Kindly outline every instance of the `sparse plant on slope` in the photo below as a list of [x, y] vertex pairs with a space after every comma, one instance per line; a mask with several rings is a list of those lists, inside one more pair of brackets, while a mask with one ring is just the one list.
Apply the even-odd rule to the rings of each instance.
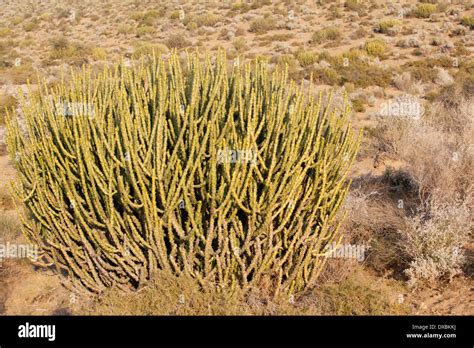
[[435, 4], [425, 3], [421, 3], [417, 5], [417, 6], [413, 11], [413, 13], [416, 17], [421, 18], [429, 18], [432, 14], [436, 12], [437, 7]]
[[461, 20], [461, 24], [466, 26], [470, 28], [470, 29], [474, 29], [474, 17], [472, 16], [464, 16]]
[[383, 58], [387, 53], [388, 47], [385, 41], [381, 39], [373, 39], [371, 40], [367, 40], [364, 45], [364, 48], [367, 53], [372, 56]]
[[461, 272], [466, 260], [463, 247], [469, 240], [469, 235], [472, 229], [471, 214], [469, 207], [464, 201], [457, 204], [448, 204], [432, 203], [429, 212], [406, 219], [406, 228], [401, 232], [403, 237], [403, 250], [410, 258], [409, 267], [404, 271], [409, 278], [409, 284], [413, 286], [425, 282], [434, 282], [441, 279], [450, 279]]

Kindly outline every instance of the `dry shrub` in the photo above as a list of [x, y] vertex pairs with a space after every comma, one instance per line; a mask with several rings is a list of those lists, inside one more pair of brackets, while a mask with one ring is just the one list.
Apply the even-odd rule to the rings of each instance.
[[417, 120], [399, 119], [382, 120], [379, 126], [382, 130], [379, 147], [404, 163], [404, 171], [409, 174], [416, 184], [416, 189], [419, 199], [419, 206], [411, 210], [411, 216], [404, 218], [404, 226], [398, 229], [400, 258], [405, 268], [405, 274], [409, 279], [409, 285], [416, 285], [421, 281], [432, 282], [449, 279], [460, 272], [466, 260], [462, 247], [467, 243], [472, 229], [472, 179], [474, 172], [474, 154], [471, 143], [474, 135], [473, 108], [473, 99], [467, 98], [461, 94], [445, 94], [430, 108], [422, 118]]
[[172, 49], [174, 48], [177, 49], [182, 49], [192, 44], [186, 39], [184, 35], [180, 34], [171, 34], [165, 42], [166, 46]]
[[122, 293], [112, 289], [83, 303], [81, 309], [75, 314], [96, 315], [369, 315], [408, 314], [408, 307], [397, 303], [396, 299], [401, 290], [394, 282], [376, 278], [363, 270], [361, 266], [353, 266], [349, 275], [337, 281], [327, 282], [307, 291], [293, 295], [274, 298], [264, 291], [254, 288], [244, 292], [238, 288], [234, 291], [203, 290], [192, 278], [170, 276], [163, 273], [157, 273], [155, 278], [139, 291], [132, 293]]
[[423, 85], [421, 81], [414, 80], [411, 75], [410, 72], [406, 71], [400, 74], [396, 74], [392, 79], [392, 82], [395, 86], [398, 89], [402, 91], [417, 95], [418, 94], [422, 94], [424, 91]]
[[410, 173], [418, 185], [420, 197], [423, 201], [427, 201], [432, 195], [448, 200], [456, 195], [467, 198], [472, 192], [472, 184], [470, 179], [473, 175], [474, 163], [474, 155], [471, 143], [474, 133], [474, 123], [472, 119], [472, 112], [474, 105], [472, 99], [464, 99], [455, 107], [448, 107], [440, 103], [435, 104], [421, 120], [394, 118], [380, 120], [380, 126], [382, 136], [379, 140], [379, 148], [390, 152], [405, 163], [405, 170]]
[[15, 206], [14, 198], [13, 197], [7, 186], [2, 186], [4, 187], [0, 187], [0, 210], [4, 209], [7, 210], [13, 209]]
[[440, 279], [449, 279], [462, 272], [462, 268], [466, 260], [462, 248], [468, 241], [473, 226], [470, 209], [467, 202], [450, 203], [431, 202], [429, 211], [406, 219], [407, 228], [401, 231], [403, 238], [400, 244], [404, 253], [410, 257], [411, 261], [405, 272], [409, 279], [409, 285], [413, 286], [425, 281], [434, 282]]
[[[51, 101], [45, 88], [30, 97], [30, 109], [23, 103], [29, 138], [25, 136], [16, 118], [8, 117], [8, 145], [21, 177], [34, 178], [34, 182], [18, 182], [17, 192], [25, 204], [32, 222], [24, 224], [26, 236], [46, 252], [36, 264], [49, 267], [48, 256], [77, 288], [99, 293], [108, 287], [118, 287], [124, 290], [141, 287], [156, 270], [165, 270], [170, 273], [192, 275], [204, 286], [259, 286], [263, 282], [275, 292], [294, 292], [315, 284], [325, 260], [320, 251], [338, 238], [337, 213], [348, 189], [346, 174], [357, 150], [358, 138], [350, 129], [347, 107], [340, 111], [338, 103], [323, 102], [287, 81], [286, 71], [277, 71], [270, 77], [265, 60], [261, 58], [226, 73], [227, 62], [222, 50], [214, 61], [207, 55], [202, 64], [197, 52], [189, 55], [183, 64], [175, 53], [166, 61], [157, 57], [127, 69], [121, 66], [105, 71], [95, 81], [86, 72], [75, 76], [77, 89], [65, 87], [53, 92]], [[77, 154], [75, 161], [51, 175], [47, 174], [45, 162], [57, 161], [57, 157], [42, 152], [39, 144], [51, 146], [57, 142], [52, 133], [61, 137], [60, 146]], [[114, 88], [113, 105], [128, 103], [127, 112], [99, 109], [102, 98], [89, 99], [94, 92]], [[68, 127], [75, 127], [80, 134], [81, 150], [76, 146]], [[92, 173], [95, 161], [101, 165], [110, 164], [99, 177]], [[94, 133], [97, 126], [103, 126], [100, 137], [85, 136], [89, 131]], [[257, 129], [249, 126], [256, 123], [250, 117], [267, 122]], [[147, 92], [159, 81], [158, 95]], [[42, 198], [44, 194], [52, 198], [56, 193], [57, 204]], [[176, 134], [163, 144], [154, 140], [167, 138], [167, 134]], [[247, 108], [246, 103], [260, 105], [259, 111]], [[135, 100], [135, 94], [142, 90], [144, 99]], [[117, 163], [107, 159], [107, 155], [118, 156]], [[65, 246], [72, 252], [69, 256], [61, 252]], [[194, 130], [194, 116], [201, 126]], [[87, 214], [98, 207], [97, 216]], [[60, 216], [62, 222], [51, 223]], [[166, 158], [166, 167], [159, 165]], [[119, 132], [113, 124], [122, 126]], [[84, 237], [76, 240], [76, 233]], [[282, 122], [270, 121], [277, 117]]]
[[[349, 243], [369, 245], [369, 249], [366, 253], [365, 265], [380, 275], [391, 274], [397, 278], [402, 277], [404, 266], [408, 261], [401, 257], [398, 231], [404, 227], [404, 216], [416, 206], [418, 202], [415, 194], [416, 188], [415, 184], [405, 172], [388, 169], [382, 176], [365, 175], [353, 181], [351, 191], [346, 199], [345, 208], [348, 214], [344, 227]], [[402, 201], [403, 205], [398, 204]]]
[[249, 31], [253, 33], [260, 34], [265, 33], [268, 31], [276, 29], [277, 25], [276, 21], [273, 18], [269, 17], [265, 17], [263, 18], [258, 18], [254, 20], [250, 23], [250, 26]]
[[20, 219], [18, 215], [14, 212], [10, 211], [0, 211], [0, 244], [8, 240], [13, 240], [18, 237], [21, 233], [21, 228]]

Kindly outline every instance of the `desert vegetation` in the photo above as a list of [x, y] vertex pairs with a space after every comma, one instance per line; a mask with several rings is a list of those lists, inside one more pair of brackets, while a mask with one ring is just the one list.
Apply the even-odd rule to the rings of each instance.
[[[168, 2], [121, 0], [74, 2], [5, 1], [0, 16], [0, 261], [0, 311], [6, 314], [245, 314], [348, 315], [385, 314], [473, 314], [472, 288], [474, 139], [473, 107], [474, 85], [473, 25], [474, 7], [469, 1], [308, 1], [262, 0], [207, 2], [190, 1]], [[36, 255], [8, 256], [6, 247], [14, 245], [35, 249]]]

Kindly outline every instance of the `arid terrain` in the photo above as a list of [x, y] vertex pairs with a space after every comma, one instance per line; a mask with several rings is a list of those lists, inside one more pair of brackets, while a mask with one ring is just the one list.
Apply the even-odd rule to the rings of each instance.
[[183, 54], [197, 49], [212, 54], [224, 49], [229, 63], [257, 58], [267, 60], [269, 69], [287, 68], [290, 78], [303, 86], [313, 84], [317, 91], [332, 92], [333, 103], [341, 105], [345, 100], [351, 107], [352, 126], [364, 136], [358, 154], [351, 171], [352, 185], [344, 206], [348, 213], [343, 225], [345, 245], [363, 247], [357, 257], [331, 257], [317, 287], [289, 298], [268, 299], [265, 292], [225, 295], [200, 292], [192, 282], [182, 279], [158, 278], [136, 292], [123, 294], [112, 290], [95, 298], [68, 290], [53, 271], [35, 267], [27, 259], [9, 258], [0, 261], [0, 313], [7, 315], [108, 314], [418, 314], [474, 315], [473, 253], [474, 101], [474, 3], [468, 0], [394, 1], [333, 0], [173, 1], [105, 0], [64, 1], [52, 0], [3, 0], [0, 14], [0, 244], [27, 243], [21, 232], [20, 202], [11, 197], [11, 182], [17, 178], [13, 155], [9, 156], [6, 144], [6, 107], [22, 118], [20, 93], [36, 90], [39, 78], [51, 86], [70, 76], [70, 72], [89, 65], [94, 73], [116, 62], [132, 64], [148, 54], [169, 54], [174, 49]]

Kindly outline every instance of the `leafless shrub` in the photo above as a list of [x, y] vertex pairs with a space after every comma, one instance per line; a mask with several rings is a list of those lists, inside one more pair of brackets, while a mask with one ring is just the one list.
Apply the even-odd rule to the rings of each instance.
[[443, 279], [449, 279], [462, 272], [462, 268], [466, 260], [464, 254], [463, 247], [468, 241], [473, 225], [469, 205], [465, 202], [449, 203], [431, 202], [429, 211], [406, 219], [406, 229], [399, 232], [403, 238], [400, 242], [401, 249], [411, 260], [405, 273], [409, 278], [409, 285], [414, 286], [423, 282], [433, 282]]
[[419, 120], [397, 118], [381, 119], [379, 125], [380, 129], [379, 148], [394, 155], [405, 164], [405, 170], [410, 173], [418, 185], [420, 198], [425, 201], [435, 194], [439, 199], [447, 200], [455, 196], [466, 197], [472, 194], [472, 179], [474, 172], [474, 152], [471, 143], [474, 136], [474, 124], [472, 113], [474, 104], [472, 99], [464, 99], [455, 107], [448, 107], [438, 102]]

